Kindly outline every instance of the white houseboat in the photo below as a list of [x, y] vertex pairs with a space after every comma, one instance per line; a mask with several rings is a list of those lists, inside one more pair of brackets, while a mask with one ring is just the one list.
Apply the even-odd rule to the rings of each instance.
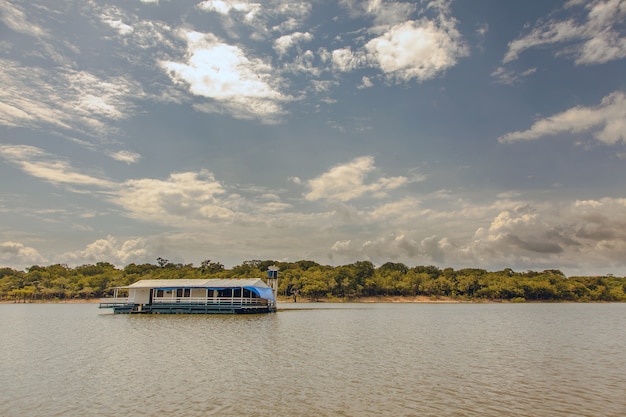
[[114, 298], [104, 298], [100, 300], [100, 308], [112, 308], [114, 313], [118, 314], [122, 313], [131, 314], [139, 313], [148, 314], [230, 314], [253, 313], [267, 313], [276, 311], [277, 271], [268, 271], [268, 284], [261, 279], [185, 279], [141, 280], [127, 286], [114, 288]]

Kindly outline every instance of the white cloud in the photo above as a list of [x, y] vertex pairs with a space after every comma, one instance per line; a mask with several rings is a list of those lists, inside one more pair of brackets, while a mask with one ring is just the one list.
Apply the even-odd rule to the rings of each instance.
[[[166, 180], [152, 179], [129, 180], [119, 183], [82, 173], [77, 170], [68, 163], [35, 147], [22, 145], [0, 145], [0, 157], [15, 165], [28, 174], [54, 184], [78, 187], [99, 187], [99, 195], [107, 195], [110, 201], [125, 209], [125, 215], [145, 221], [166, 224], [179, 223], [183, 226], [209, 220], [227, 219], [233, 217], [237, 208], [238, 200], [236, 196], [218, 199], [225, 191], [221, 185], [209, 171], [173, 173]], [[289, 207], [277, 201], [264, 204], [264, 211], [275, 212]]]
[[445, 251], [442, 247], [448, 246], [447, 239], [442, 239], [438, 240], [435, 236], [428, 237], [418, 241], [401, 232], [393, 232], [391, 233], [386, 233], [374, 239], [363, 240], [357, 239], [338, 241], [331, 247], [331, 252], [334, 257], [339, 257], [351, 259], [365, 259], [373, 262], [404, 261], [411, 259], [419, 258], [423, 260], [442, 262], [445, 256]]
[[367, 174], [375, 170], [374, 162], [374, 158], [369, 156], [357, 158], [346, 164], [336, 166], [332, 168], [327, 172], [318, 177], [307, 181], [311, 191], [305, 195], [306, 199], [312, 201], [323, 199], [339, 201], [347, 201], [361, 196], [367, 193], [371, 193], [376, 197], [383, 197], [388, 190], [395, 189], [407, 183], [408, 179], [402, 176], [386, 178], [381, 178], [374, 182], [368, 183], [365, 182]]
[[243, 50], [236, 46], [225, 44], [212, 34], [204, 34], [197, 32], [186, 32], [188, 46], [187, 63], [181, 63], [170, 61], [162, 61], [161, 65], [175, 82], [185, 84], [192, 94], [212, 99], [216, 101], [200, 108], [210, 111], [218, 111], [223, 108], [235, 117], [242, 118], [259, 118], [266, 122], [273, 122], [285, 112], [282, 104], [291, 98], [283, 95], [276, 87], [280, 80], [272, 70], [271, 65], [259, 59], [248, 58]]
[[108, 188], [113, 186], [113, 182], [96, 177], [84, 174], [77, 171], [67, 162], [59, 159], [35, 147], [24, 145], [0, 145], [0, 157], [17, 166], [27, 173], [33, 176], [58, 185], [93, 186]]
[[372, 87], [374, 85], [370, 77], [364, 76], [363, 75], [361, 82], [361, 83], [357, 88], [361, 89], [368, 88]]
[[626, 95], [622, 92], [616, 91], [602, 99], [601, 104], [595, 107], [575, 107], [558, 114], [538, 120], [527, 130], [508, 133], [498, 138], [500, 142], [506, 143], [522, 140], [534, 140], [546, 136], [570, 132], [577, 133], [591, 131], [596, 139], [606, 144], [611, 145], [621, 141], [626, 141]]
[[246, 20], [252, 20], [261, 8], [261, 4], [254, 2], [231, 0], [205, 0], [198, 4], [199, 8], [206, 11], [210, 11], [225, 15], [227, 15], [232, 12], [235, 12], [244, 14]]
[[376, 207], [369, 212], [368, 215], [369, 220], [375, 222], [391, 220], [393, 222], [400, 222], [404, 224], [404, 222], [413, 220], [422, 214], [420, 209], [421, 201], [412, 197], [407, 197], [400, 200], [389, 202]]
[[469, 50], [456, 27], [456, 20], [450, 17], [447, 2], [429, 2], [425, 8], [437, 12], [437, 17], [433, 18], [422, 17], [416, 20], [407, 20], [417, 7], [413, 4], [398, 2], [384, 2], [377, 0], [372, 0], [365, 3], [357, 3], [350, 1], [341, 2], [354, 15], [364, 15], [374, 16], [375, 26], [368, 31], [379, 35], [364, 43], [364, 47], [353, 50], [350, 46], [332, 50], [332, 61], [334, 68], [346, 72], [361, 68], [371, 67], [380, 69], [389, 80], [403, 83], [415, 79], [419, 82], [434, 78], [456, 64], [459, 58], [469, 55]]
[[166, 180], [148, 179], [129, 180], [118, 185], [117, 189], [111, 192], [111, 201], [125, 208], [128, 216], [143, 220], [166, 224], [171, 224], [184, 219], [191, 223], [199, 221], [226, 219], [231, 218], [235, 214], [232, 209], [228, 207], [228, 201], [217, 198], [226, 192], [220, 183], [214, 178], [213, 174], [207, 171], [196, 172], [184, 172], [171, 174]]
[[111, 17], [105, 16], [107, 17], [103, 17], [103, 22], [107, 24], [112, 28], [116, 30], [119, 34], [123, 36], [132, 34], [134, 31], [133, 27], [129, 25], [124, 23], [122, 20]]
[[99, 239], [87, 245], [84, 249], [73, 252], [69, 252], [62, 255], [63, 259], [67, 260], [67, 264], [80, 264], [100, 262], [105, 261], [122, 267], [134, 262], [142, 262], [152, 261], [157, 258], [153, 254], [155, 251], [154, 243], [149, 239], [142, 238], [125, 240], [121, 242], [116, 238], [110, 235], [103, 239]]
[[29, 22], [27, 17], [23, 10], [18, 6], [9, 2], [0, 2], [0, 21], [2, 22], [11, 29], [18, 32], [36, 37], [40, 37], [45, 34], [44, 30], [39, 26], [31, 22]]
[[[0, 158], [20, 168], [23, 172], [56, 185], [71, 186], [70, 191], [82, 193], [88, 187], [97, 187], [94, 196], [104, 196], [110, 202], [124, 209], [123, 215], [145, 221], [167, 225], [177, 224], [182, 228], [214, 225], [216, 221], [234, 221], [240, 215], [248, 221], [258, 221], [248, 215], [247, 211], [259, 214], [259, 221], [263, 222], [261, 213], [274, 213], [288, 209], [291, 205], [280, 201], [277, 194], [269, 194], [262, 189], [252, 190], [253, 196], [247, 200], [235, 193], [228, 194], [220, 182], [208, 171], [174, 173], [164, 180], [149, 178], [127, 180], [122, 182], [116, 182], [80, 172], [69, 163], [36, 147], [21, 145], [0, 145]], [[135, 158], [136, 154], [122, 155], [122, 160]], [[254, 197], [261, 192], [261, 197]]]
[[280, 56], [284, 56], [292, 48], [296, 47], [302, 43], [309, 42], [313, 39], [313, 35], [308, 32], [296, 32], [291, 34], [282, 36], [274, 41], [274, 48], [279, 55]]
[[[174, 51], [179, 47], [175, 42], [175, 38], [172, 33], [172, 28], [162, 21], [141, 19], [136, 15], [114, 6], [109, 6], [103, 5], [99, 12], [99, 18], [101, 22], [114, 29], [120, 36], [119, 42], [125, 51], [136, 48], [140, 51], [157, 47], [162, 51]], [[148, 64], [152, 65], [152, 60], [147, 61], [141, 60], [146, 57], [141, 54], [123, 52], [123, 58], [139, 66]]]
[[322, 69], [318, 66], [316, 66], [316, 59], [315, 55], [312, 51], [308, 50], [304, 52], [297, 55], [295, 59], [291, 62], [284, 65], [283, 68], [286, 72], [287, 71], [294, 73], [304, 73], [308, 74], [312, 76], [318, 76], [322, 73]]
[[457, 59], [468, 54], [468, 48], [461, 42], [459, 34], [452, 25], [445, 27], [438, 26], [435, 22], [424, 19], [419, 21], [409, 21], [395, 25], [383, 35], [369, 41], [365, 46], [369, 59], [374, 61], [389, 78], [401, 81], [409, 81], [414, 78], [421, 81], [433, 78], [456, 64]]
[[343, 72], [348, 72], [360, 67], [364, 65], [366, 58], [363, 53], [355, 53], [348, 47], [334, 50], [333, 50], [331, 54], [331, 59], [334, 67]]
[[110, 120], [121, 120], [133, 114], [135, 107], [131, 100], [145, 96], [141, 87], [133, 81], [122, 77], [101, 78], [87, 71], [76, 71], [69, 68], [57, 68], [53, 71], [35, 67], [25, 68], [14, 62], [0, 59], [0, 81], [4, 85], [0, 92], [0, 105], [3, 110], [0, 114], [0, 121], [7, 125], [42, 129], [52, 127], [63, 130], [73, 130], [96, 137], [105, 135], [113, 130], [109, 125]]
[[34, 248], [26, 246], [20, 243], [10, 241], [0, 242], [0, 264], [9, 265], [32, 265], [37, 263], [46, 262], [47, 260]]
[[526, 70], [519, 73], [515, 71], [509, 70], [503, 67], [499, 67], [491, 73], [491, 77], [495, 78], [497, 83], [508, 85], [512, 85], [516, 84], [520, 82], [525, 78], [537, 72], [537, 68], [530, 68]]
[[360, 1], [352, 0], [339, 0], [340, 5], [347, 9], [349, 13], [352, 17], [373, 16], [375, 25], [392, 25], [407, 20], [412, 13], [416, 10], [417, 6], [414, 2], [389, 1], [375, 0]]
[[521, 37], [509, 43], [509, 48], [504, 58], [505, 63], [516, 60], [522, 52], [531, 48], [548, 45], [562, 45], [562, 49], [558, 53], [564, 55], [573, 56], [576, 64], [600, 64], [626, 57], [626, 38], [623, 23], [626, 18], [626, 0], [593, 0], [588, 2], [567, 2], [564, 8], [566, 10], [584, 5], [586, 15], [582, 21], [578, 21], [574, 18], [563, 20], [552, 19], [538, 22], [527, 35]]
[[276, 7], [266, 13], [273, 19], [284, 19], [281, 23], [272, 27], [272, 30], [282, 33], [292, 32], [301, 26], [310, 13], [312, 8], [312, 2], [308, 1], [295, 1], [281, 2], [274, 3]]
[[[204, 11], [217, 13], [221, 17], [222, 25], [234, 40], [244, 36], [260, 42], [271, 37], [273, 33], [286, 33], [293, 32], [302, 26], [312, 7], [311, 3], [306, 1], [272, 2], [259, 2], [235, 0], [206, 0], [198, 4], [198, 8]], [[252, 34], [248, 33], [251, 28]]]
[[129, 151], [127, 151], [121, 150], [123, 151], [119, 151], [110, 153], [110, 156], [115, 160], [129, 164], [137, 162], [141, 157], [141, 155], [137, 153]]

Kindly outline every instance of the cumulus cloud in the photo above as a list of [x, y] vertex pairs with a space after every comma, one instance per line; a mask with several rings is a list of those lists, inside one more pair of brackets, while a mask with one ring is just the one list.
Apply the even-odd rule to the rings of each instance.
[[[557, 203], [555, 204], [505, 201], [500, 201], [485, 205], [469, 205], [461, 210], [457, 204], [451, 202], [447, 218], [451, 219], [451, 225], [447, 228], [438, 223], [436, 234], [427, 225], [437, 220], [440, 213], [446, 213], [444, 208], [439, 212], [407, 206], [407, 211], [412, 211], [414, 215], [398, 221], [388, 221], [394, 217], [390, 214], [384, 218], [360, 215], [364, 226], [383, 225], [376, 234], [353, 231], [346, 238], [335, 240], [329, 247], [329, 252], [335, 261], [344, 262], [365, 259], [378, 263], [395, 260], [412, 265], [435, 264], [456, 267], [487, 265], [525, 269], [557, 268], [567, 270], [570, 274], [609, 271], [624, 267], [621, 253], [626, 249], [626, 199], [614, 198]], [[471, 225], [477, 222], [485, 224], [473, 231], [467, 230], [457, 234], [459, 224], [463, 225], [463, 217], [472, 218]], [[491, 214], [491, 217], [482, 215], [476, 219], [476, 213]]]
[[584, 8], [583, 19], [570, 18], [565, 20], [551, 19], [545, 19], [536, 23], [529, 33], [509, 43], [507, 52], [504, 58], [505, 63], [518, 59], [519, 55], [527, 49], [544, 46], [561, 46], [557, 54], [573, 57], [576, 64], [600, 64], [626, 57], [626, 36], [624, 24], [626, 17], [626, 0], [593, 0], [588, 2], [568, 1], [563, 9]]
[[575, 107], [558, 114], [538, 120], [527, 130], [508, 133], [498, 138], [501, 143], [508, 143], [523, 140], [534, 140], [546, 136], [555, 135], [568, 132], [577, 133], [591, 131], [596, 139], [608, 145], [616, 144], [618, 142], [626, 140], [626, 95], [622, 92], [616, 91], [603, 98], [600, 105], [593, 107]]
[[285, 55], [290, 49], [296, 47], [302, 43], [309, 42], [313, 39], [313, 35], [308, 32], [296, 32], [291, 34], [282, 36], [274, 41], [274, 48], [277, 53], [281, 56]]
[[[258, 41], [266, 40], [276, 33], [282, 34], [296, 31], [302, 25], [304, 20], [309, 14], [312, 7], [312, 3], [305, 1], [273, 2], [267, 3], [236, 0], [206, 0], [198, 3], [198, 8], [204, 11], [219, 14], [223, 26], [232, 38], [237, 39], [244, 35]], [[248, 33], [252, 29], [252, 34]]]
[[236, 46], [225, 44], [213, 35], [196, 32], [186, 32], [185, 36], [187, 40], [187, 62], [183, 63], [168, 61], [161, 62], [161, 66], [165, 69], [173, 81], [186, 85], [192, 94], [214, 100], [219, 105], [202, 107], [210, 111], [218, 111], [223, 108], [235, 117], [242, 118], [260, 118], [264, 121], [271, 122], [284, 113], [282, 104], [290, 99], [279, 91], [276, 84], [280, 81], [272, 71], [271, 65], [260, 59], [248, 58], [243, 50]]
[[[286, 71], [294, 73], [305, 73], [315, 77], [320, 75], [322, 73], [322, 69], [315, 64], [317, 59], [314, 53], [309, 50], [303, 52], [298, 54], [291, 62], [284, 64], [283, 69]], [[313, 84], [317, 83], [314, 80]]]
[[357, 158], [346, 164], [336, 166], [332, 168], [327, 172], [316, 178], [309, 180], [307, 183], [311, 191], [305, 195], [306, 199], [312, 201], [322, 199], [340, 201], [348, 201], [359, 197], [367, 193], [371, 193], [375, 196], [384, 196], [387, 191], [397, 188], [407, 183], [408, 179], [402, 176], [385, 178], [380, 178], [374, 182], [366, 183], [366, 178], [368, 174], [375, 170], [374, 159], [371, 155]]
[[240, 13], [243, 14], [246, 20], [252, 20], [261, 8], [261, 4], [254, 2], [231, 0], [205, 0], [198, 4], [198, 8], [202, 9], [202, 10], [215, 12], [223, 15], [227, 15], [232, 12]]
[[233, 211], [227, 207], [217, 197], [225, 192], [221, 184], [214, 178], [213, 174], [207, 171], [195, 172], [183, 172], [171, 174], [166, 180], [150, 179], [129, 180], [121, 184], [112, 196], [112, 201], [126, 209], [129, 216], [161, 223], [168, 223], [177, 218], [184, 218], [191, 220], [225, 219], [233, 216]]
[[348, 72], [360, 67], [366, 62], [366, 57], [361, 53], [356, 53], [352, 51], [348, 46], [344, 48], [336, 49], [331, 52], [331, 61], [334, 67], [339, 70], [343, 72]]
[[119, 34], [123, 36], [132, 34], [134, 31], [133, 27], [125, 23], [121, 20], [113, 18], [107, 16], [103, 18], [103, 21], [118, 32]]
[[363, 75], [361, 82], [361, 83], [357, 88], [361, 89], [368, 88], [372, 87], [374, 84], [370, 77], [364, 76]]
[[385, 221], [399, 222], [403, 224], [408, 221], [409, 222], [421, 214], [421, 201], [413, 197], [407, 197], [399, 200], [385, 203], [372, 209], [368, 214], [369, 219], [374, 222]]
[[423, 19], [418, 21], [408, 21], [395, 25], [382, 35], [369, 41], [365, 46], [369, 60], [375, 62], [378, 66], [389, 78], [405, 82], [415, 78], [418, 82], [433, 78], [456, 64], [459, 58], [468, 55], [468, 48], [462, 43], [460, 35], [455, 29], [453, 24], [442, 26], [433, 21]]
[[42, 262], [48, 261], [34, 248], [26, 246], [20, 243], [10, 241], [0, 242], [0, 264], [19, 265], [31, 265]]
[[530, 265], [539, 263], [546, 265], [559, 263], [563, 265], [580, 265], [582, 261], [589, 268], [605, 269], [619, 262], [618, 253], [626, 248], [626, 221], [626, 199], [605, 198], [598, 200], [577, 201], [550, 207], [535, 206], [533, 210], [508, 210], [500, 213], [494, 218], [489, 226], [477, 230], [471, 242], [464, 250], [479, 262], [495, 257], [511, 264], [525, 261]]
[[440, 264], [446, 262], [447, 257], [450, 253], [451, 243], [445, 238], [439, 238], [435, 235], [426, 237], [418, 241], [404, 233], [398, 232], [394, 232], [379, 237], [375, 239], [362, 241], [357, 239], [338, 241], [333, 244], [330, 250], [334, 257], [341, 257], [351, 259], [365, 259], [374, 262], [386, 262], [390, 260], [397, 261], [406, 261], [412, 259], [429, 263], [434, 262]]
[[146, 262], [155, 260], [153, 254], [156, 252], [149, 239], [143, 238], [133, 239], [129, 239], [121, 241], [113, 236], [110, 235], [105, 238], [99, 239], [89, 244], [83, 249], [72, 252], [68, 252], [62, 255], [68, 264], [79, 264], [100, 262], [104, 260], [119, 266], [124, 266], [134, 262]]
[[414, 4], [398, 2], [386, 3], [376, 0], [363, 3], [355, 3], [349, 0], [342, 3], [354, 14], [363, 14], [375, 16], [375, 26], [369, 31], [377, 35], [366, 42], [362, 48], [353, 49], [349, 47], [338, 48], [332, 51], [332, 62], [335, 69], [346, 72], [360, 68], [371, 67], [380, 69], [388, 80], [405, 83], [414, 79], [420, 82], [434, 78], [456, 64], [459, 58], [469, 55], [469, 50], [456, 27], [456, 20], [450, 16], [446, 2], [430, 2], [426, 9], [434, 10], [438, 15], [434, 18], [423, 17], [416, 20], [409, 20], [408, 16], [416, 9]]
[[488, 228], [479, 228], [476, 232], [471, 244], [472, 248], [480, 247], [481, 252], [487, 250], [497, 252], [506, 252], [508, 249], [511, 253], [528, 252], [534, 252], [540, 254], [549, 254], [560, 253], [564, 250], [559, 243], [553, 240], [549, 239], [548, 226], [540, 221], [540, 217], [538, 213], [504, 211], [497, 215]]

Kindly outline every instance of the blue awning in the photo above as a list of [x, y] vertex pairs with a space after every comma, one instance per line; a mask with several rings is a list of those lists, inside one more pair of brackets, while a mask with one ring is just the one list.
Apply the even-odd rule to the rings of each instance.
[[260, 297], [271, 301], [275, 301], [275, 299], [272, 288], [266, 287], [244, 286], [243, 288], [253, 292], [259, 296]]

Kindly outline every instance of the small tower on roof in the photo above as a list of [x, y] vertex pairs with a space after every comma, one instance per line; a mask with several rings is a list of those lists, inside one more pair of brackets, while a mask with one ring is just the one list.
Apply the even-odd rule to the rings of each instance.
[[278, 281], [278, 274], [279, 268], [275, 265], [273, 265], [268, 267], [267, 274], [267, 283], [272, 289], [274, 295], [274, 299], [278, 298], [277, 297]]

